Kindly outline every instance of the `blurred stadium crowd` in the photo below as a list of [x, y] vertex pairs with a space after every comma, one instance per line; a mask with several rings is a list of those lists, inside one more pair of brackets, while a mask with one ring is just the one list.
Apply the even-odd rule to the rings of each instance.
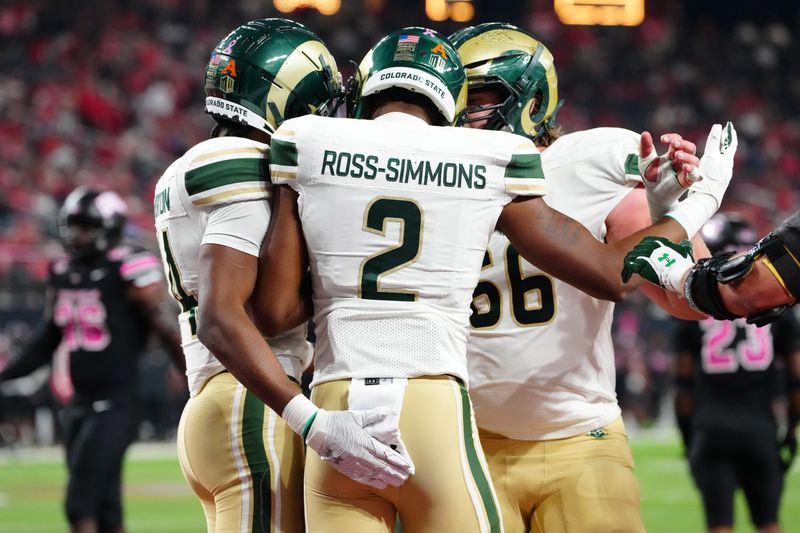
[[[106, 2], [12, 2], [0, 7], [0, 207], [0, 364], [23, 344], [40, 313], [48, 260], [61, 252], [56, 225], [57, 209], [67, 193], [80, 184], [108, 186], [125, 197], [130, 209], [129, 237], [153, 245], [152, 197], [155, 180], [168, 163], [208, 134], [212, 122], [202, 113], [204, 72], [207, 51], [231, 28], [248, 19], [280, 15], [269, 2], [246, 0], [221, 4], [205, 0], [142, 0]], [[691, 2], [648, 3], [646, 22], [636, 28], [567, 27], [558, 22], [550, 1], [527, 1], [511, 12], [479, 11], [474, 23], [504, 18], [531, 31], [550, 48], [556, 59], [560, 93], [566, 102], [558, 117], [567, 132], [601, 125], [659, 132], [677, 131], [695, 142], [704, 139], [712, 122], [734, 120], [740, 136], [736, 173], [722, 210], [737, 210], [750, 219], [762, 235], [796, 208], [800, 161], [800, 60], [797, 42], [797, 18], [740, 22], [690, 11]], [[622, 406], [644, 424], [657, 417], [669, 384], [670, 321], [637, 298], [618, 307], [616, 326], [618, 385]], [[426, 24], [422, 3], [414, 10], [401, 0], [343, 0], [340, 13], [330, 18], [306, 9], [289, 15], [316, 30], [330, 46], [346, 77], [354, 70], [347, 61], [361, 57], [369, 45], [390, 30], [408, 24]], [[143, 359], [145, 395], [153, 404], [149, 434], [165, 436], [177, 419], [185, 394], [179, 379], [168, 374], [166, 357], [156, 351]], [[447, 34], [460, 26], [450, 22], [429, 24]]]

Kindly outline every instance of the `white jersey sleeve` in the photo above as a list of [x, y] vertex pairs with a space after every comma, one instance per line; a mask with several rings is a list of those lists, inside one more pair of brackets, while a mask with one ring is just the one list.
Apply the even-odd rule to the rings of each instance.
[[[479, 427], [514, 439], [543, 440], [569, 437], [601, 427], [621, 414], [616, 400], [614, 356], [610, 329], [613, 316], [613, 303], [596, 299], [542, 272], [520, 257], [504, 236], [496, 232], [491, 238], [479, 284], [474, 295], [468, 356], [472, 398]], [[542, 163], [547, 176], [545, 201], [552, 207], [580, 222], [599, 240], [605, 239], [605, 220], [622, 199], [641, 181], [637, 168], [638, 134], [617, 128], [599, 128], [563, 136], [543, 152]]]
[[266, 201], [245, 201], [236, 203], [223, 205], [209, 210], [206, 226], [202, 239], [201, 244], [216, 244], [226, 246], [250, 255], [258, 257], [267, 228], [263, 223], [264, 219], [268, 221], [270, 216], [269, 205]]
[[[199, 251], [203, 244], [223, 245], [257, 257], [270, 220], [269, 199], [271, 187], [268, 181], [269, 146], [252, 140], [234, 137], [223, 137], [208, 140], [196, 145], [168, 168], [157, 183], [154, 203], [157, 236], [164, 268], [172, 294], [183, 308], [179, 318], [183, 347], [186, 358], [190, 394], [197, 395], [208, 378], [226, 369], [197, 338], [197, 328], [202, 319], [198, 314], [198, 297]], [[307, 354], [304, 327], [284, 335], [273, 348], [285, 370], [295, 379], [299, 379], [302, 364], [295, 360]]]

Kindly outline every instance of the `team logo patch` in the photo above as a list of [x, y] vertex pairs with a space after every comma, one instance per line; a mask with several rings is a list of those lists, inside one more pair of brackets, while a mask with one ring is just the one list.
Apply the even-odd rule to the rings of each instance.
[[589, 431], [587, 434], [592, 437], [597, 438], [602, 438], [606, 436], [608, 434], [605, 428], [600, 428]]
[[219, 83], [219, 87], [221, 91], [227, 94], [233, 91], [234, 87], [235, 81], [232, 77], [228, 76], [221, 76]]
[[432, 54], [428, 56], [428, 64], [432, 66], [432, 67], [439, 72], [444, 72], [446, 64], [446, 61], [438, 55]]
[[399, 35], [398, 42], [395, 50], [394, 61], [413, 61], [416, 53], [416, 48], [419, 41], [419, 35]]
[[438, 43], [435, 47], [430, 50], [432, 54], [437, 54], [441, 55], [442, 58], [447, 59], [447, 54], [444, 47], [442, 43]]

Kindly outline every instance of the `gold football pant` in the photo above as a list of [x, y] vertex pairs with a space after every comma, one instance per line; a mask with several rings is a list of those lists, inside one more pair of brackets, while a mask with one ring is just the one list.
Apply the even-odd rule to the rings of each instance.
[[[382, 533], [394, 531], [396, 514], [400, 520], [404, 533], [494, 533], [502, 531], [495, 494], [491, 485], [478, 438], [470, 401], [466, 389], [453, 378], [442, 376], [409, 379], [404, 394], [400, 419], [401, 437], [415, 465], [416, 473], [401, 486], [379, 490], [351, 480], [322, 461], [314, 451], [309, 448], [306, 463], [306, 517], [309, 533]], [[316, 405], [329, 410], [343, 410], [348, 408], [349, 380], [339, 380], [316, 385], [311, 396]]]
[[273, 411], [246, 389], [227, 371], [211, 378], [197, 395], [189, 399], [182, 414], [178, 430], [178, 448], [181, 467], [187, 482], [201, 501], [209, 533], [238, 532], [300, 533], [304, 531], [302, 479], [304, 454], [302, 441]]
[[567, 532], [571, 533], [644, 532], [640, 509], [640, 494], [639, 485], [633, 471], [633, 461], [622, 419], [618, 418], [603, 429], [568, 438], [543, 441], [526, 441], [509, 439], [489, 432], [481, 431], [480, 437], [501, 508], [506, 533], [525, 533], [529, 531], [549, 533]]

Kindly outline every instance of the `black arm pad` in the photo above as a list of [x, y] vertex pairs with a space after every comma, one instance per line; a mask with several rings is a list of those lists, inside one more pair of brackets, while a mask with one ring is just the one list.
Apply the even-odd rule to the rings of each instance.
[[[684, 295], [691, 306], [699, 311], [709, 315], [718, 320], [733, 320], [739, 317], [731, 313], [724, 306], [718, 285], [720, 272], [730, 263], [729, 259], [733, 253], [729, 252], [715, 255], [714, 257], [699, 260], [688, 275], [684, 289]], [[744, 276], [752, 265], [752, 259], [749, 264], [738, 277]], [[735, 274], [729, 270], [725, 270], [725, 277], [730, 278]]]

